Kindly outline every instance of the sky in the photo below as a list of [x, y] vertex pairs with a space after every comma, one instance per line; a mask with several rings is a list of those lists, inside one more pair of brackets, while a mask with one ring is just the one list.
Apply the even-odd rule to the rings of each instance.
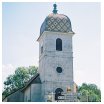
[[[51, 13], [52, 13], [54, 3], [50, 2], [51, 3], [35, 3], [37, 2], [31, 3], [8, 3], [4, 2], [2, 6], [2, 58], [2, 76], [3, 76], [2, 80], [4, 81], [8, 75], [13, 74], [16, 68], [21, 66], [25, 66], [27, 67], [33, 65], [38, 66], [39, 64], [39, 45], [37, 41], [38, 36], [39, 38], [40, 32], [40, 27], [46, 17]], [[100, 81], [101, 81], [100, 76], [101, 71], [100, 64], [100, 45], [101, 25], [101, 18], [100, 3], [95, 3], [97, 2], [91, 3], [76, 3], [70, 3], [58, 2], [57, 5], [58, 13], [67, 15], [70, 18], [72, 26], [72, 30], [76, 33], [73, 37], [73, 64], [74, 76], [74, 80], [76, 84], [80, 85], [84, 82], [89, 83], [93, 83], [97, 85], [99, 87], [101, 86]]]

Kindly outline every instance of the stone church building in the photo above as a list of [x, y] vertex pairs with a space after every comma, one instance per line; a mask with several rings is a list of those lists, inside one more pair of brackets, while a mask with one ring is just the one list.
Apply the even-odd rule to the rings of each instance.
[[73, 79], [73, 55], [72, 38], [74, 34], [74, 33], [72, 30], [71, 22], [69, 18], [66, 15], [62, 14], [58, 14], [57, 10], [57, 6], [56, 4], [52, 5], [54, 6], [53, 13], [49, 14], [45, 19], [41, 26], [40, 31], [40, 35], [38, 39], [37, 40], [39, 43], [39, 68], [38, 72], [34, 77], [29, 80], [25, 87], [22, 88], [17, 91], [6, 97], [3, 101], [12, 102], [35, 102], [60, 101], [72, 102], [77, 101], [77, 87]]

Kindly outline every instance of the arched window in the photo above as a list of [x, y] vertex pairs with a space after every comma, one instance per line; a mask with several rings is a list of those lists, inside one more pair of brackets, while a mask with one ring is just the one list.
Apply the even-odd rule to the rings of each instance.
[[60, 88], [57, 88], [55, 91], [55, 93], [60, 93], [60, 94], [64, 91]]
[[59, 88], [58, 87], [55, 91], [55, 100], [59, 100], [58, 97], [59, 95], [60, 97], [63, 91], [63, 89]]
[[56, 41], [56, 50], [61, 51], [62, 51], [62, 40], [59, 38], [57, 38]]
[[43, 46], [41, 46], [41, 55], [43, 52]]

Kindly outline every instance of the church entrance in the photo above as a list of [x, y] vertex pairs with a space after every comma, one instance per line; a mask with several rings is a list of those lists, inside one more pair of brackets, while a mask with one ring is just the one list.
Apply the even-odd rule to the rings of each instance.
[[57, 88], [55, 91], [55, 99], [56, 101], [60, 100], [64, 100], [65, 99], [61, 99], [59, 98], [64, 95], [62, 95], [63, 90], [61, 88]]

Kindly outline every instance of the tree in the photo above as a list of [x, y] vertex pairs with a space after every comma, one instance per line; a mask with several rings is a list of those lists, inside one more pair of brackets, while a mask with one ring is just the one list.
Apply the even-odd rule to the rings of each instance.
[[80, 92], [80, 97], [77, 97], [81, 100], [79, 101], [90, 102], [100, 102], [101, 100], [101, 93], [100, 88], [99, 90], [95, 84], [89, 84], [83, 83], [82, 86], [79, 86], [78, 91], [79, 94]]
[[29, 66], [28, 70], [29, 68], [28, 73], [30, 76], [31, 77], [32, 77], [37, 73], [38, 67], [33, 66]]
[[28, 80], [32, 78], [37, 72], [38, 68], [34, 66], [31, 66], [27, 67], [19, 67], [16, 69], [14, 74], [13, 75], [9, 75], [4, 83], [4, 90], [2, 94], [5, 96], [7, 96], [13, 92], [19, 89], [19, 88], [23, 88], [21, 87], [25, 86], [26, 82], [28, 82]]

